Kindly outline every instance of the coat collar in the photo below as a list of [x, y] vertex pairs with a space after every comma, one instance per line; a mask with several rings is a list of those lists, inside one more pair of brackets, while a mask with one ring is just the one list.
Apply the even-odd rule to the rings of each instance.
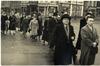
[[87, 29], [85, 29], [89, 32], [93, 32], [88, 25], [86, 25]]
[[[68, 37], [66, 31], [63, 23], [62, 22], [63, 29], [66, 36], [67, 37]], [[70, 25], [68, 26], [69, 28], [69, 38], [70, 36]]]

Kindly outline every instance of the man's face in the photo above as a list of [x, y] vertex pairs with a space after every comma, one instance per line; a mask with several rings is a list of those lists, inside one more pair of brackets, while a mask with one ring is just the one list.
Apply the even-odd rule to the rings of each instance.
[[58, 16], [54, 16], [55, 20], [57, 17]]
[[92, 18], [88, 18], [87, 23], [88, 25], [92, 26], [94, 22], [94, 19]]
[[67, 25], [69, 22], [70, 21], [66, 18], [65, 17], [62, 21], [64, 25]]

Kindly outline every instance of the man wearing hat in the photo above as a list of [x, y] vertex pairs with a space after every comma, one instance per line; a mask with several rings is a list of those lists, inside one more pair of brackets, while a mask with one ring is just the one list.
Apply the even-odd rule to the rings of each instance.
[[73, 49], [73, 42], [71, 42], [75, 39], [75, 35], [73, 27], [70, 23], [70, 19], [71, 19], [69, 15], [65, 14], [66, 15], [63, 15], [61, 19], [61, 23], [58, 24], [54, 30], [53, 37], [51, 43], [52, 46], [50, 47], [54, 47], [55, 45], [54, 56], [54, 64], [57, 65], [68, 65], [72, 63]]
[[49, 20], [47, 21], [49, 21], [48, 26], [48, 31], [49, 37], [48, 41], [49, 47], [51, 45], [51, 41], [53, 32], [56, 25], [58, 23], [57, 18], [57, 13], [53, 13], [52, 16], [49, 16]]
[[86, 22], [88, 23], [81, 29], [81, 50], [80, 63], [82, 65], [90, 65], [94, 64], [95, 57], [96, 53], [97, 55], [98, 49], [99, 40], [97, 32], [93, 25], [94, 21], [95, 20], [91, 17], [88, 17]]

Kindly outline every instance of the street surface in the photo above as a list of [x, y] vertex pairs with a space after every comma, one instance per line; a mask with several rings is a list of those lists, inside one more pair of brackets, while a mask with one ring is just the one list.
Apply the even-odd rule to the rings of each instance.
[[[50, 51], [48, 46], [46, 43], [45, 47], [42, 43], [42, 41], [32, 42], [30, 39], [29, 34], [27, 34], [27, 38], [26, 39], [24, 38], [23, 37], [22, 33], [18, 31], [16, 31], [16, 35], [15, 36], [7, 35], [1, 35], [1, 64], [4, 65], [51, 65], [53, 64], [52, 59], [53, 55], [52, 57], [52, 52]], [[71, 21], [73, 26], [74, 26], [74, 30], [76, 35], [76, 38], [74, 42], [74, 46], [76, 43], [77, 37], [79, 29], [79, 19], [77, 20], [73, 20]], [[99, 46], [99, 51], [97, 55], [96, 54], [95, 65], [100, 65], [100, 44]], [[97, 19], [94, 26], [96, 27], [96, 28], [98, 32], [100, 38], [100, 28], [99, 30], [100, 26], [100, 21], [98, 20]], [[80, 50], [77, 55], [79, 59], [80, 55]]]

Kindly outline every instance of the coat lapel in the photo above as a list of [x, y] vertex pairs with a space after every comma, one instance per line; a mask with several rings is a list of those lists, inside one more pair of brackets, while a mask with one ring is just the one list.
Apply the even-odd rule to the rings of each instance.
[[88, 35], [91, 40], [92, 38], [92, 34], [93, 36], [92, 30], [88, 27], [90, 26], [86, 25], [86, 30]]
[[96, 34], [97, 36], [96, 30], [93, 26], [93, 37], [94, 41], [97, 37]]
[[67, 39], [67, 34], [64, 26], [63, 24], [62, 30], [63, 28], [63, 32]]
[[87, 29], [86, 29], [92, 40], [95, 41], [96, 35], [96, 31], [94, 27], [92, 30], [91, 30], [88, 25], [86, 25]]
[[92, 30], [88, 27], [90, 26], [86, 25], [88, 33], [89, 32], [90, 33], [91, 32], [92, 34]]

